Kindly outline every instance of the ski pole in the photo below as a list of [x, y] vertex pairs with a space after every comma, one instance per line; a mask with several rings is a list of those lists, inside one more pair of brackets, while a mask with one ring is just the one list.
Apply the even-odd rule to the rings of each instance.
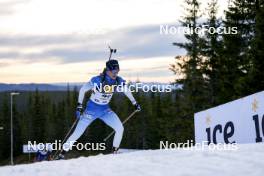
[[[64, 138], [62, 142], [62, 147], [64, 143], [68, 137], [72, 130], [75, 126], [78, 121], [78, 118], [76, 118], [73, 124]], [[57, 150], [53, 156], [52, 159], [54, 159], [57, 155], [57, 154], [61, 153], [62, 149], [63, 150], [63, 146], [61, 150]]]
[[[138, 112], [138, 110], [133, 111], [122, 123], [123, 124], [124, 124], [132, 117], [133, 117], [136, 112]], [[106, 142], [115, 132], [116, 131], [112, 131], [104, 140]]]

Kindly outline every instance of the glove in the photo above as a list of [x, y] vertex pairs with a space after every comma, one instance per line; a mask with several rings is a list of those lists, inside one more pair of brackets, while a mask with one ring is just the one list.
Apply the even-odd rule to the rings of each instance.
[[141, 109], [140, 105], [136, 103], [134, 106], [136, 111], [139, 111], [137, 112], [141, 111]]
[[79, 103], [77, 104], [76, 113], [76, 117], [79, 119], [83, 113], [83, 107], [81, 103]]

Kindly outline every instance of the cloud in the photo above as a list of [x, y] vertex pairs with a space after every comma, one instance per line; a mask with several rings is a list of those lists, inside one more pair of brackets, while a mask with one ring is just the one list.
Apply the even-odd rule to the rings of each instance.
[[82, 39], [77, 36], [78, 35], [75, 36], [74, 34], [62, 35], [25, 35], [19, 34], [21, 35], [15, 34], [17, 35], [1, 35], [0, 38], [0, 47], [3, 46], [7, 46], [12, 47], [16, 46], [23, 47], [28, 47], [37, 46], [39, 47], [47, 45], [52, 45], [57, 44], [55, 45], [65, 44], [69, 44], [77, 42], [82, 42]]
[[[159, 29], [159, 25], [147, 25], [145, 26], [133, 27], [125, 28], [98, 35], [91, 35], [76, 33], [61, 35], [32, 35], [34, 36], [26, 35], [0, 35], [0, 59], [25, 59], [33, 61], [31, 62], [52, 58], [57, 58], [63, 63], [106, 60], [108, 56], [108, 51], [107, 44], [110, 44], [113, 48], [117, 48], [118, 52], [115, 56], [122, 59], [127, 59], [148, 58], [169, 56], [173, 57], [180, 54], [184, 54], [184, 50], [178, 48], [172, 45], [173, 42], [178, 41], [176, 42], [184, 41], [184, 35], [161, 35]], [[7, 48], [8, 51], [1, 50], [1, 47]], [[27, 50], [33, 50], [29, 52], [24, 52]]]
[[28, 3], [31, 0], [8, 0], [0, 2], [0, 17], [3, 16], [10, 15], [14, 13], [15, 13], [15, 6], [19, 5], [20, 4]]
[[0, 68], [3, 67], [5, 67], [9, 65], [5, 63], [1, 63], [0, 61]]

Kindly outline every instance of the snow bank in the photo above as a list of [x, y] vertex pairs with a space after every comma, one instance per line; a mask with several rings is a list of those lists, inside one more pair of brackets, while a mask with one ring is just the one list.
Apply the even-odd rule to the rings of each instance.
[[8, 166], [0, 167], [0, 176], [6, 176], [10, 175], [15, 176], [143, 176], [162, 176], [166, 175], [193, 176], [229, 176], [241, 176], [245, 175], [256, 176], [260, 176], [264, 175], [264, 146], [263, 142], [258, 144], [252, 144], [238, 145], [239, 149], [235, 151], [219, 151], [205, 150], [201, 151], [171, 150], [150, 150], [138, 151], [116, 155], [103, 155], [87, 157], [82, 157], [75, 159], [60, 161], [45, 162], [12, 166]]

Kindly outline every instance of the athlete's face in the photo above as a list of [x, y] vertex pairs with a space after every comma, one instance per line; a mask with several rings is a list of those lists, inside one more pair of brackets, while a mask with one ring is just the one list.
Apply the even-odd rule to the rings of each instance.
[[108, 71], [108, 75], [113, 79], [117, 79], [116, 78], [119, 72], [119, 69], [114, 70]]

